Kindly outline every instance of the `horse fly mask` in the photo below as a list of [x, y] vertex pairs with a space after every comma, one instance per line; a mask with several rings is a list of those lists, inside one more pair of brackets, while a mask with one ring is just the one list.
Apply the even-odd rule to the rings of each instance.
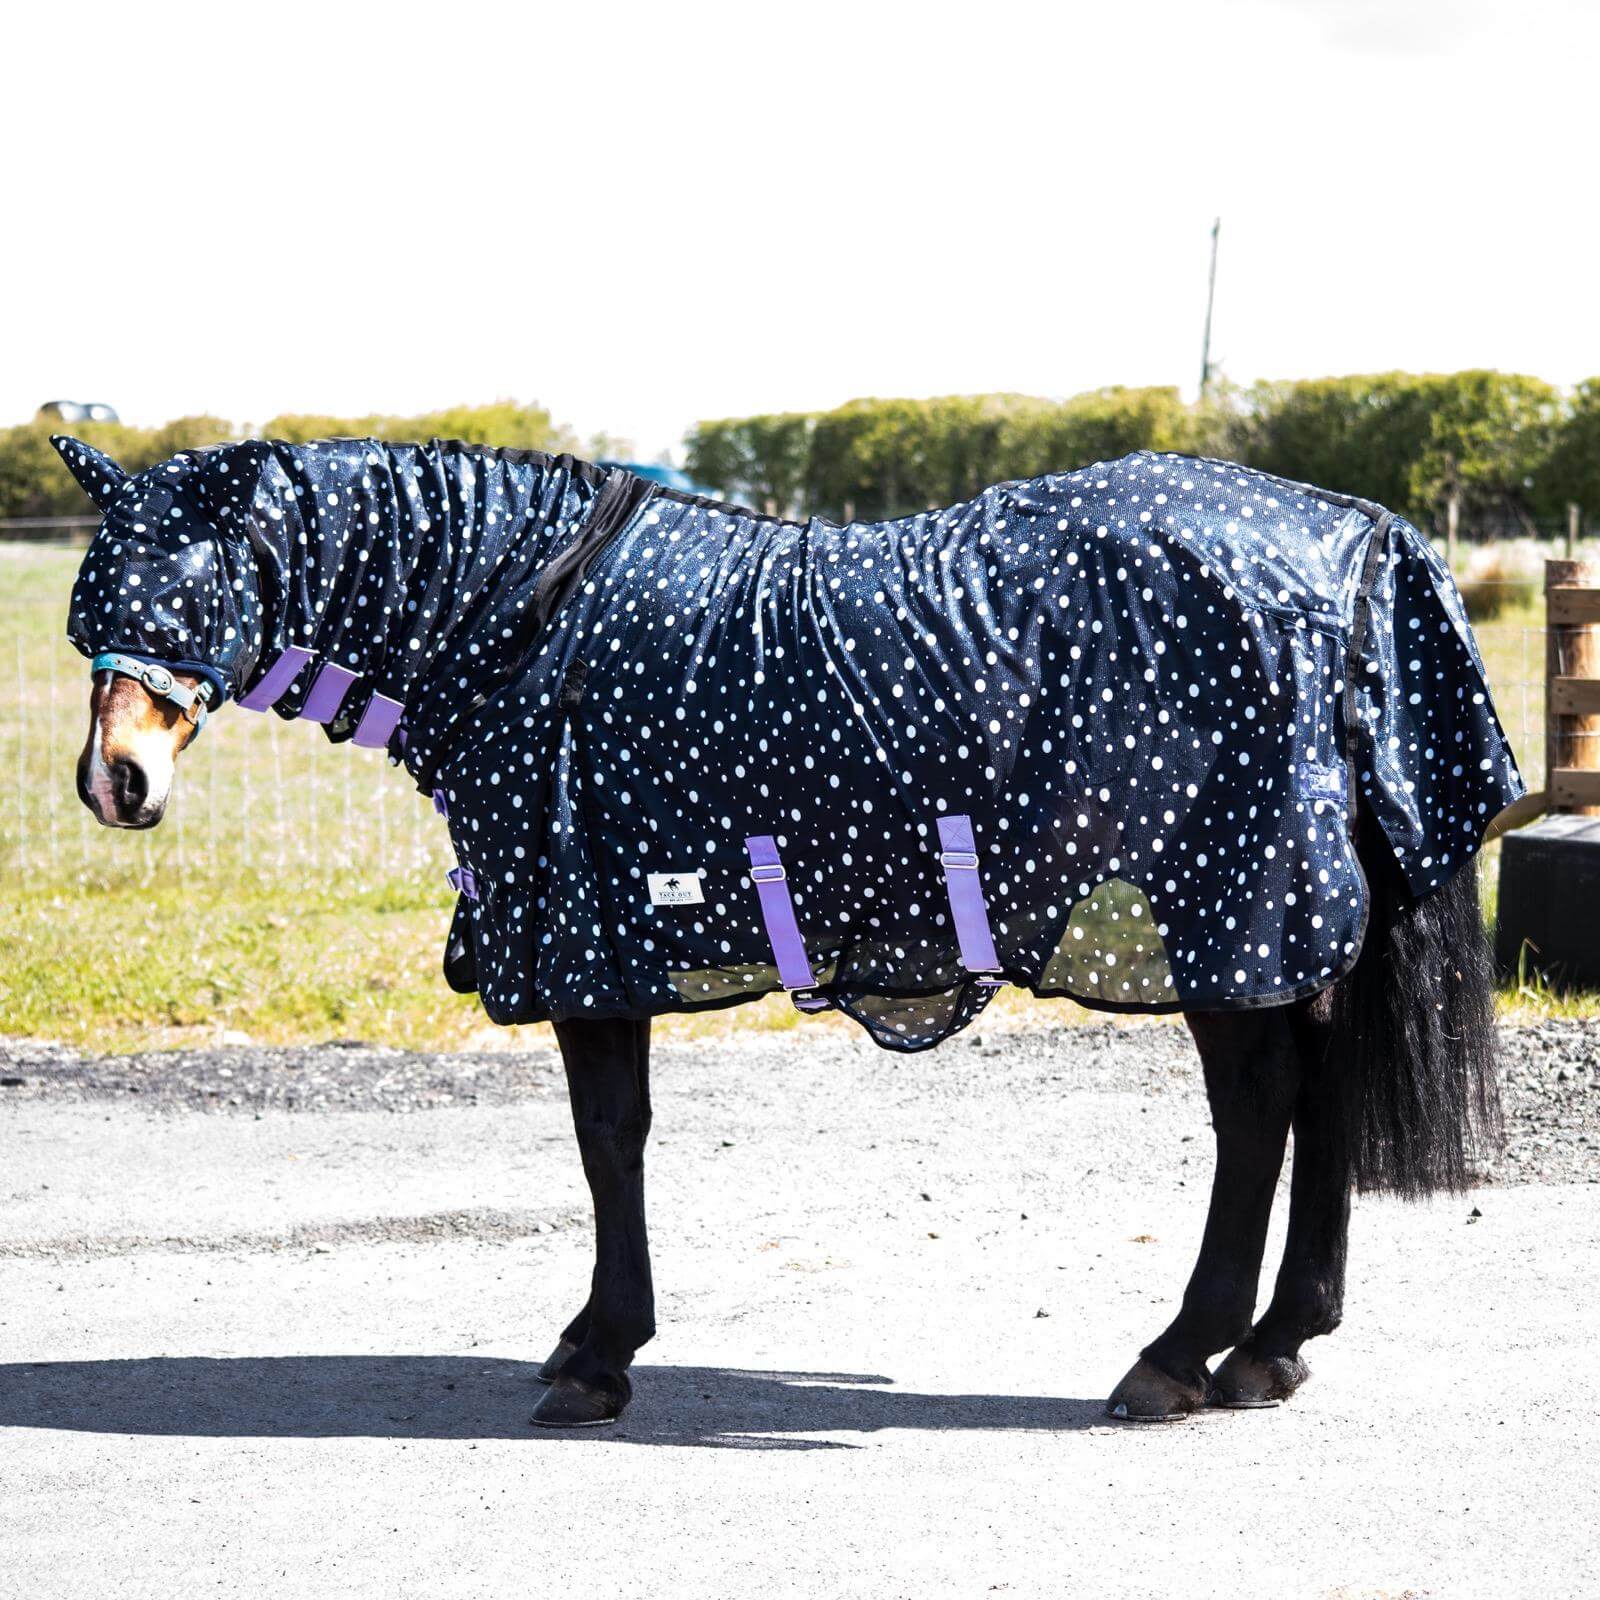
[[1350, 838], [1358, 797], [1374, 814], [1415, 896], [1435, 890], [1474, 856], [1488, 822], [1523, 790], [1450, 574], [1415, 527], [1376, 506], [1220, 462], [1150, 454], [989, 488], [967, 503], [881, 523], [790, 522], [679, 494], [572, 458], [447, 444], [249, 443], [179, 456], [132, 479], [84, 444], [60, 440], [63, 456], [106, 514], [72, 596], [70, 636], [82, 651], [187, 666], [248, 708], [319, 721], [331, 737], [386, 748], [448, 819], [459, 899], [445, 970], [501, 1023], [570, 1016], [634, 1017], [738, 1003], [785, 987], [803, 1008], [839, 1007], [895, 1049], [929, 1047], [973, 1019], [1001, 981], [1115, 1010], [1214, 1009], [1279, 1003], [1329, 985], [1356, 959], [1368, 895]]

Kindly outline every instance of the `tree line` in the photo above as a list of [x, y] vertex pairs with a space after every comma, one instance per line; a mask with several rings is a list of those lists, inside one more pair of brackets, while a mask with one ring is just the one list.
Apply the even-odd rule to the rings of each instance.
[[1216, 388], [1199, 404], [1185, 404], [1175, 388], [1106, 388], [1055, 402], [1015, 394], [917, 400], [857, 400], [825, 412], [770, 415], [702, 422], [688, 435], [686, 467], [692, 478], [739, 502], [787, 514], [812, 509], [834, 517], [880, 518], [962, 500], [992, 482], [1061, 471], [1143, 449], [1220, 457], [1383, 503], [1424, 526], [1441, 525], [1445, 506], [1454, 498], [1463, 529], [1484, 536], [1532, 532], [1563, 523], [1570, 502], [1600, 520], [1600, 377], [1566, 391], [1534, 377], [1480, 370], [1447, 374], [1389, 373]]
[[[1566, 391], [1534, 377], [1476, 370], [1449, 374], [1392, 373], [1214, 388], [1200, 404], [1184, 403], [1175, 387], [1105, 388], [1056, 402], [1016, 394], [854, 401], [825, 412], [779, 414], [700, 422], [686, 439], [686, 469], [697, 482], [732, 500], [782, 514], [883, 517], [958, 501], [994, 482], [1069, 469], [1143, 448], [1220, 457], [1381, 502], [1426, 527], [1441, 526], [1445, 506], [1455, 500], [1463, 529], [1481, 537], [1556, 528], [1575, 502], [1591, 524], [1600, 521], [1600, 377]], [[415, 441], [439, 437], [520, 448], [578, 450], [578, 440], [542, 406], [501, 402], [407, 417], [285, 414], [268, 420], [258, 435], [297, 442], [336, 435]], [[84, 514], [86, 504], [47, 440], [61, 425], [42, 419], [0, 430], [0, 517], [25, 518]], [[201, 414], [145, 430], [121, 424], [83, 424], [70, 427], [134, 472], [178, 452], [239, 438], [235, 425]], [[620, 441], [589, 440], [589, 454], [628, 453]]]
[[[185, 451], [233, 441], [245, 435], [233, 424], [213, 416], [195, 414], [150, 429], [110, 423], [65, 424], [44, 418], [0, 430], [0, 517], [29, 518], [84, 515], [91, 509], [49, 442], [52, 433], [68, 432], [102, 449], [131, 473]], [[331, 437], [371, 437], [399, 442], [442, 438], [507, 447], [556, 451], [579, 449], [575, 434], [556, 423], [545, 408], [506, 401], [482, 406], [452, 408], [412, 417], [373, 415], [343, 418], [325, 415], [282, 414], [264, 423], [255, 436], [297, 443]], [[614, 446], [614, 440], [589, 441], [598, 453]]]

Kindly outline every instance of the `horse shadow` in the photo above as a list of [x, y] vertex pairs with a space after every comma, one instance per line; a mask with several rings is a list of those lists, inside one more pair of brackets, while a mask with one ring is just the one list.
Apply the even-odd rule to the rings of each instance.
[[1029, 1396], [915, 1393], [896, 1389], [882, 1375], [777, 1371], [665, 1365], [635, 1367], [635, 1400], [613, 1428], [561, 1431], [539, 1428], [528, 1421], [539, 1394], [534, 1363], [476, 1356], [332, 1355], [224, 1358], [177, 1357], [0, 1364], [0, 1426], [129, 1435], [474, 1440], [515, 1439], [550, 1444], [584, 1441], [773, 1450], [854, 1449], [846, 1440], [808, 1436], [868, 1434], [888, 1429], [1074, 1431], [1105, 1423], [1103, 1401]]

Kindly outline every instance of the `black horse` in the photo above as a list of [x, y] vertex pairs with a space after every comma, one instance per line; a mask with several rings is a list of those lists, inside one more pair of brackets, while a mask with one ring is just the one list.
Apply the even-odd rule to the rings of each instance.
[[[1183, 1009], [1203, 1063], [1218, 1148], [1210, 1214], [1181, 1310], [1113, 1390], [1109, 1414], [1132, 1421], [1280, 1403], [1304, 1382], [1303, 1342], [1339, 1325], [1353, 1189], [1418, 1196], [1462, 1187], [1499, 1132], [1489, 967], [1471, 857], [1491, 816], [1520, 790], [1450, 579], [1416, 532], [1380, 508], [1218, 464], [1147, 456], [989, 491], [966, 507], [866, 528], [765, 520], [560, 458], [435, 447], [241, 445], [172, 460], [132, 480], [99, 454], [63, 440], [63, 456], [106, 514], [74, 592], [72, 636], [95, 666], [90, 732], [79, 767], [79, 792], [105, 824], [141, 828], [160, 821], [178, 754], [222, 698], [323, 722], [334, 736], [388, 748], [449, 817], [461, 894], [445, 971], [501, 1021], [553, 1020], [595, 1212], [596, 1261], [588, 1298], [546, 1361], [535, 1421], [555, 1427], [608, 1423], [629, 1403], [629, 1365], [655, 1329], [642, 1174], [649, 1128], [649, 1016], [792, 989], [803, 1008], [835, 1003], [897, 1049], [933, 1045], [980, 1012], [998, 978], [1123, 1009]], [[1267, 1311], [1252, 1324], [1271, 1205], [1291, 1128], [1296, 1150], [1285, 1255]], [[926, 822], [905, 821], [907, 787], [938, 801], [939, 854]], [[1097, 906], [1107, 918], [1086, 941], [1078, 913]]]
[[[1110, 1416], [1129, 1421], [1171, 1420], [1210, 1405], [1252, 1409], [1285, 1401], [1307, 1378], [1303, 1343], [1334, 1330], [1342, 1318], [1351, 1191], [1391, 1193], [1412, 1199], [1467, 1186], [1475, 1158], [1495, 1148], [1501, 1127], [1492, 1022], [1492, 979], [1474, 873], [1470, 867], [1426, 900], [1410, 898], [1386, 848], [1367, 827], [1359, 845], [1373, 895], [1365, 948], [1352, 971], [1326, 991], [1283, 1006], [1246, 1011], [1184, 1013], [1202, 1061], [1216, 1142], [1216, 1165], [1203, 1241], [1175, 1320], [1148, 1344], [1107, 1401]], [[654, 1331], [652, 1280], [645, 1225], [644, 1150], [650, 1126], [649, 1022], [570, 1019], [554, 1023], [566, 1067], [576, 1132], [595, 1208], [596, 1261], [588, 1299], [540, 1370], [549, 1387], [534, 1420], [560, 1427], [612, 1420], [630, 1399], [629, 1363]], [[1272, 1203], [1292, 1128], [1294, 1155], [1287, 1237], [1271, 1300], [1253, 1322]]]

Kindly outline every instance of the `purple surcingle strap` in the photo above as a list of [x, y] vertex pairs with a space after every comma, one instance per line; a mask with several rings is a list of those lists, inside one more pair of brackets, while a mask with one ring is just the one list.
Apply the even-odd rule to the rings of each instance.
[[449, 870], [446, 875], [450, 887], [470, 900], [476, 901], [479, 897], [475, 875], [469, 867], [457, 866]]
[[309, 691], [301, 713], [302, 719], [323, 724], [333, 720], [351, 686], [360, 674], [331, 662], [326, 662], [320, 670]]
[[[945, 815], [936, 819], [941, 846], [940, 861], [944, 871], [952, 918], [964, 967], [975, 974], [998, 974], [1002, 969], [993, 941], [979, 870], [974, 830], [969, 815]], [[984, 983], [996, 987], [1003, 979], [985, 978]]]
[[353, 735], [353, 744], [368, 748], [385, 748], [404, 710], [404, 703], [375, 692], [370, 698]]
[[272, 706], [290, 687], [304, 665], [313, 658], [315, 652], [307, 647], [295, 645], [287, 648], [249, 692], [239, 699], [238, 704], [242, 709], [264, 712]]
[[[752, 836], [745, 840], [763, 919], [782, 986], [789, 991], [806, 990], [814, 987], [815, 981], [796, 919], [794, 907], [775, 840], [772, 836]], [[803, 1010], [823, 1009], [827, 1003], [803, 1004], [798, 998], [795, 1003]]]

